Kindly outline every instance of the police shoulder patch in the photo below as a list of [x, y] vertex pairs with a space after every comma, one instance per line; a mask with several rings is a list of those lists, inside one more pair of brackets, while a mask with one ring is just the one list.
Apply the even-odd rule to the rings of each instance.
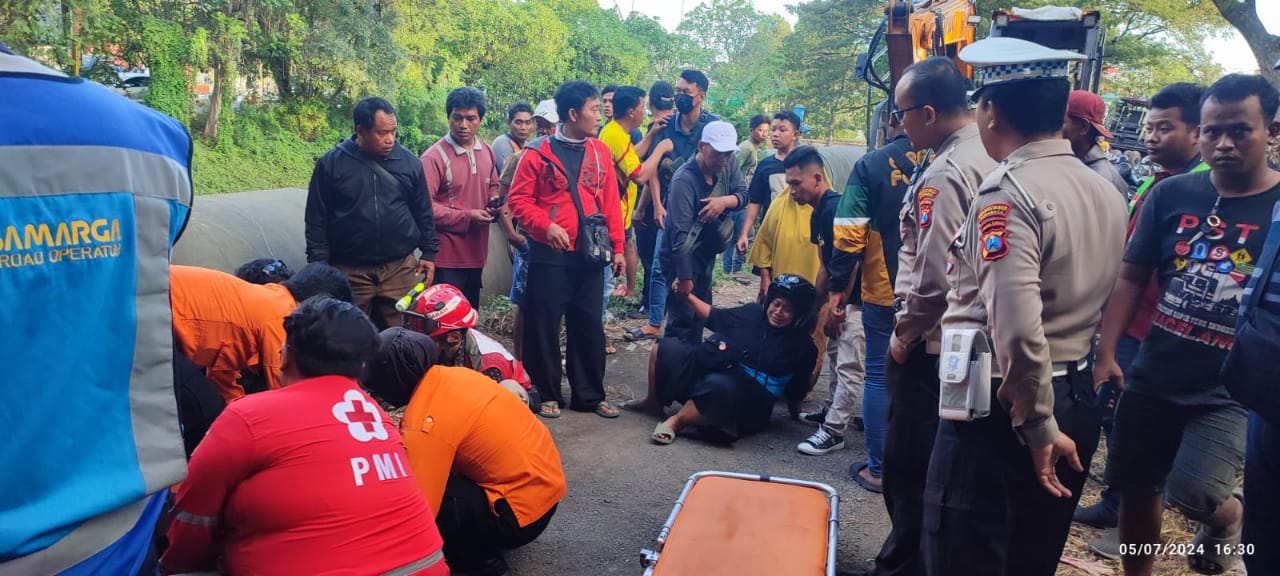
[[994, 203], [981, 208], [977, 213], [976, 218], [981, 244], [981, 254], [983, 259], [989, 261], [996, 261], [1007, 255], [1008, 251], [1007, 224], [1011, 205], [1007, 203]]
[[918, 207], [918, 226], [922, 229], [929, 228], [933, 220], [932, 215], [932, 208], [936, 198], [939, 193], [938, 189], [934, 187], [923, 187], [917, 192], [916, 196]]

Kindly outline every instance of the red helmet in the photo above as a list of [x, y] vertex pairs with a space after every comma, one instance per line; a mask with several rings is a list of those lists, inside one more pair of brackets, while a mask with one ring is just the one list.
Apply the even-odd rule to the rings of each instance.
[[431, 320], [424, 325], [432, 327], [429, 332], [418, 322], [406, 323], [409, 327], [425, 332], [433, 338], [455, 330], [475, 328], [478, 323], [478, 315], [466, 298], [455, 286], [444, 284], [435, 284], [416, 297], [406, 316], [419, 316]]

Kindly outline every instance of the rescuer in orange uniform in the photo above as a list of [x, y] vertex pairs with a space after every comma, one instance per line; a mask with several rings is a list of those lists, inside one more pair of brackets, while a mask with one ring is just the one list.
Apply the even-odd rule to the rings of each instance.
[[255, 285], [220, 271], [204, 268], [174, 265], [170, 267], [170, 288], [175, 348], [202, 369], [228, 403], [244, 395], [246, 391], [238, 381], [245, 370], [261, 375], [268, 389], [280, 388], [281, 351], [285, 341], [283, 319], [295, 309], [298, 303], [318, 294], [327, 294], [349, 303], [352, 298], [350, 286], [338, 269], [321, 262], [308, 265], [282, 284]]

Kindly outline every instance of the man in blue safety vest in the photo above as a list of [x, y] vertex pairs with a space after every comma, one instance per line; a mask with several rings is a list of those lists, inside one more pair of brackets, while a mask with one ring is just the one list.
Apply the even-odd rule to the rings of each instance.
[[0, 365], [6, 366], [0, 389], [0, 421], [5, 422], [5, 448], [0, 455], [0, 545], [0, 574], [135, 574], [148, 562], [152, 536], [169, 487], [185, 477], [186, 465], [173, 386], [172, 339], [168, 270], [170, 252], [189, 215], [192, 196], [190, 173], [192, 141], [182, 123], [115, 94], [103, 86], [67, 76], [0, 48], [0, 161], [0, 292], [10, 296], [0, 336]]

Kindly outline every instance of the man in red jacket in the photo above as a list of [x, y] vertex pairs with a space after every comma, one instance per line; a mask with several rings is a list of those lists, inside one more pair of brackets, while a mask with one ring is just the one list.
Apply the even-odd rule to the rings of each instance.
[[616, 179], [613, 175], [612, 156], [607, 146], [594, 137], [600, 124], [599, 95], [594, 86], [581, 80], [564, 83], [554, 95], [561, 123], [554, 136], [544, 139], [521, 155], [510, 190], [508, 203], [515, 218], [527, 232], [530, 242], [528, 278], [522, 308], [524, 313], [523, 356], [528, 371], [543, 400], [539, 414], [553, 419], [565, 404], [560, 387], [562, 372], [558, 330], [563, 318], [568, 339], [567, 369], [572, 395], [570, 409], [594, 412], [605, 418], [618, 417], [617, 408], [605, 399], [603, 382], [605, 367], [605, 340], [601, 315], [603, 284], [602, 266], [589, 262], [582, 248], [582, 220], [601, 213], [607, 224], [614, 275], [623, 271], [623, 227]]

